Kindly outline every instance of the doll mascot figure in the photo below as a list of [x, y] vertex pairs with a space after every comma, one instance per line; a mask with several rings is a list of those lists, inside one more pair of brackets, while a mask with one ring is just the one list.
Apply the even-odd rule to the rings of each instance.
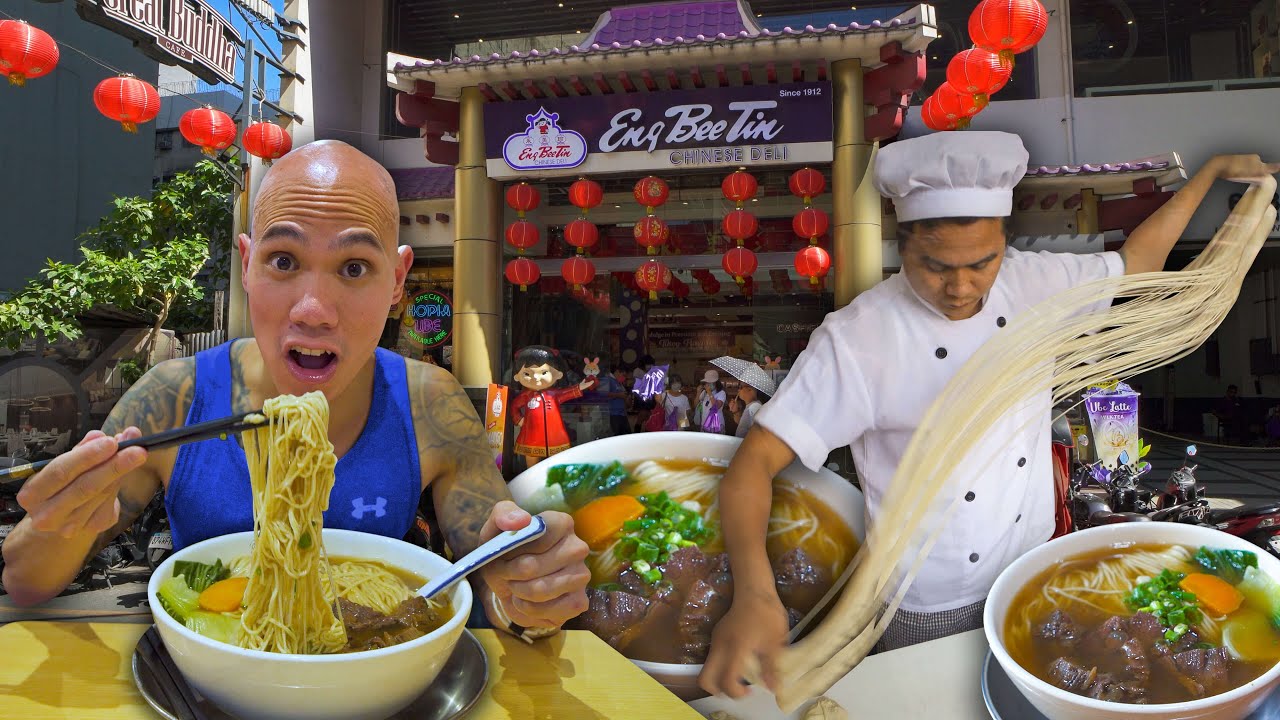
[[529, 467], [546, 458], [570, 448], [569, 436], [561, 416], [560, 404], [578, 398], [595, 383], [591, 377], [572, 387], [553, 389], [564, 377], [566, 369], [563, 361], [555, 350], [545, 346], [528, 346], [517, 352], [514, 361], [514, 379], [523, 389], [509, 405], [516, 429], [515, 452], [523, 457]]

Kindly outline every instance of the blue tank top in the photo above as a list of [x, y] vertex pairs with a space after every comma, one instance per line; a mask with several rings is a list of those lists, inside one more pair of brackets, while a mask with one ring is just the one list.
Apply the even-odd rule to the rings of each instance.
[[[371, 406], [365, 427], [350, 450], [336, 462], [336, 479], [323, 520], [325, 527], [362, 531], [402, 539], [413, 524], [421, 492], [421, 474], [406, 380], [406, 363], [403, 357], [378, 347]], [[180, 446], [169, 483], [165, 500], [175, 550], [215, 536], [253, 530], [252, 501], [246, 455], [234, 438], [212, 439]], [[193, 399], [186, 421], [188, 425], [231, 415], [232, 381], [230, 347], [228, 343], [197, 353]]]

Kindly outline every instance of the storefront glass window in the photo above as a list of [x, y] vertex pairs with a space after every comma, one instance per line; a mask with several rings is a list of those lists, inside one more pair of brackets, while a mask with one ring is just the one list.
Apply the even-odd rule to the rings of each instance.
[[1216, 0], [1212, 3], [1189, 0], [1070, 0], [1072, 52], [1076, 96], [1091, 96], [1198, 91], [1225, 89], [1222, 81], [1256, 80], [1263, 83], [1267, 77], [1280, 84], [1279, 39], [1277, 35], [1277, 16], [1280, 6], [1275, 0]]
[[[527, 216], [539, 229], [540, 243], [526, 253], [539, 264], [543, 278], [525, 292], [505, 282], [510, 347], [504, 349], [504, 380], [511, 380], [510, 358], [523, 346], [538, 344], [557, 348], [570, 370], [569, 382], [577, 382], [597, 357], [601, 377], [616, 371], [627, 389], [634, 389], [638, 370], [650, 363], [667, 367], [671, 379], [680, 378], [691, 405], [712, 358], [728, 355], [765, 364], [770, 357], [788, 368], [834, 303], [829, 287], [814, 287], [794, 268], [795, 253], [809, 244], [792, 230], [792, 217], [804, 207], [801, 199], [790, 194], [786, 182], [794, 168], [751, 171], [759, 183], [757, 197], [743, 206], [759, 218], [759, 232], [744, 243], [758, 258], [758, 270], [742, 287], [722, 267], [723, 254], [735, 244], [721, 229], [722, 218], [735, 207], [721, 192], [721, 183], [731, 169], [663, 177], [670, 187], [670, 199], [654, 211], [670, 227], [670, 239], [654, 257], [635, 242], [634, 225], [646, 212], [632, 197], [632, 188], [641, 175], [597, 178], [605, 193], [603, 203], [587, 215], [599, 227], [600, 241], [589, 255], [596, 268], [596, 279], [577, 292], [560, 277], [561, 264], [575, 251], [564, 239], [564, 225], [581, 214], [567, 199], [572, 178], [536, 184], [542, 204]], [[606, 396], [615, 383], [604, 379], [601, 391], [565, 405], [566, 423], [575, 444], [643, 427], [652, 406], [633, 392], [622, 402]], [[650, 256], [657, 258], [673, 271], [673, 285], [652, 301], [630, 281], [635, 269]], [[721, 372], [727, 398], [735, 397], [737, 381]], [[830, 190], [813, 204], [830, 213]], [[830, 236], [819, 237], [818, 245], [830, 251]], [[516, 221], [516, 212], [508, 208], [505, 224]], [[735, 429], [729, 421], [723, 431], [732, 434]], [[509, 246], [507, 260], [516, 255]]]
[[419, 259], [406, 278], [404, 295], [400, 303], [391, 309], [379, 344], [406, 357], [448, 368], [452, 368], [453, 290], [453, 269], [451, 256], [442, 258]]

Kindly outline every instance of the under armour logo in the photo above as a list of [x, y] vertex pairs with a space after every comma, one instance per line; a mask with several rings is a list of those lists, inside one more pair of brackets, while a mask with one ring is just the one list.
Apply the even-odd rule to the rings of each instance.
[[365, 505], [363, 497], [358, 497], [352, 500], [353, 510], [351, 514], [354, 519], [361, 520], [366, 512], [372, 511], [377, 518], [381, 518], [387, 514], [386, 509], [387, 500], [383, 497], [377, 497], [375, 504]]

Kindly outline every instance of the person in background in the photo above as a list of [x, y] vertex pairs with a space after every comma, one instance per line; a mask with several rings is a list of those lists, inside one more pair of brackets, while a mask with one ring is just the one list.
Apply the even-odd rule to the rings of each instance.
[[1238, 385], [1232, 384], [1227, 387], [1225, 396], [1218, 401], [1213, 412], [1220, 422], [1221, 428], [1221, 437], [1242, 444], [1247, 444], [1248, 425], [1243, 403], [1238, 394]]
[[603, 373], [598, 376], [599, 383], [588, 394], [591, 398], [607, 400], [611, 435], [620, 435], [629, 434], [631, 430], [627, 414], [627, 390], [625, 386], [625, 374], [619, 367], [611, 367], [609, 373]]
[[700, 429], [705, 432], [724, 433], [724, 425], [723, 408], [727, 399], [727, 394], [716, 370], [707, 370], [698, 391], [697, 399], [701, 421]]
[[753, 423], [755, 414], [770, 397], [743, 381], [736, 396], [729, 404], [729, 409], [736, 426], [735, 436], [739, 438], [745, 438]]
[[664, 393], [663, 404], [665, 413], [664, 430], [669, 431], [685, 430], [689, 425], [689, 419], [691, 408], [690, 400], [683, 394], [683, 384], [681, 378], [677, 375], [672, 375], [669, 379], [668, 390]]
[[[632, 411], [638, 415], [634, 428], [634, 432], [642, 432], [648, 421], [650, 413], [656, 406], [653, 397], [644, 398], [637, 395], [632, 397]], [[638, 365], [632, 372], [632, 388], [636, 387], [655, 364], [654, 358], [649, 355], [645, 355], [640, 358]]]

